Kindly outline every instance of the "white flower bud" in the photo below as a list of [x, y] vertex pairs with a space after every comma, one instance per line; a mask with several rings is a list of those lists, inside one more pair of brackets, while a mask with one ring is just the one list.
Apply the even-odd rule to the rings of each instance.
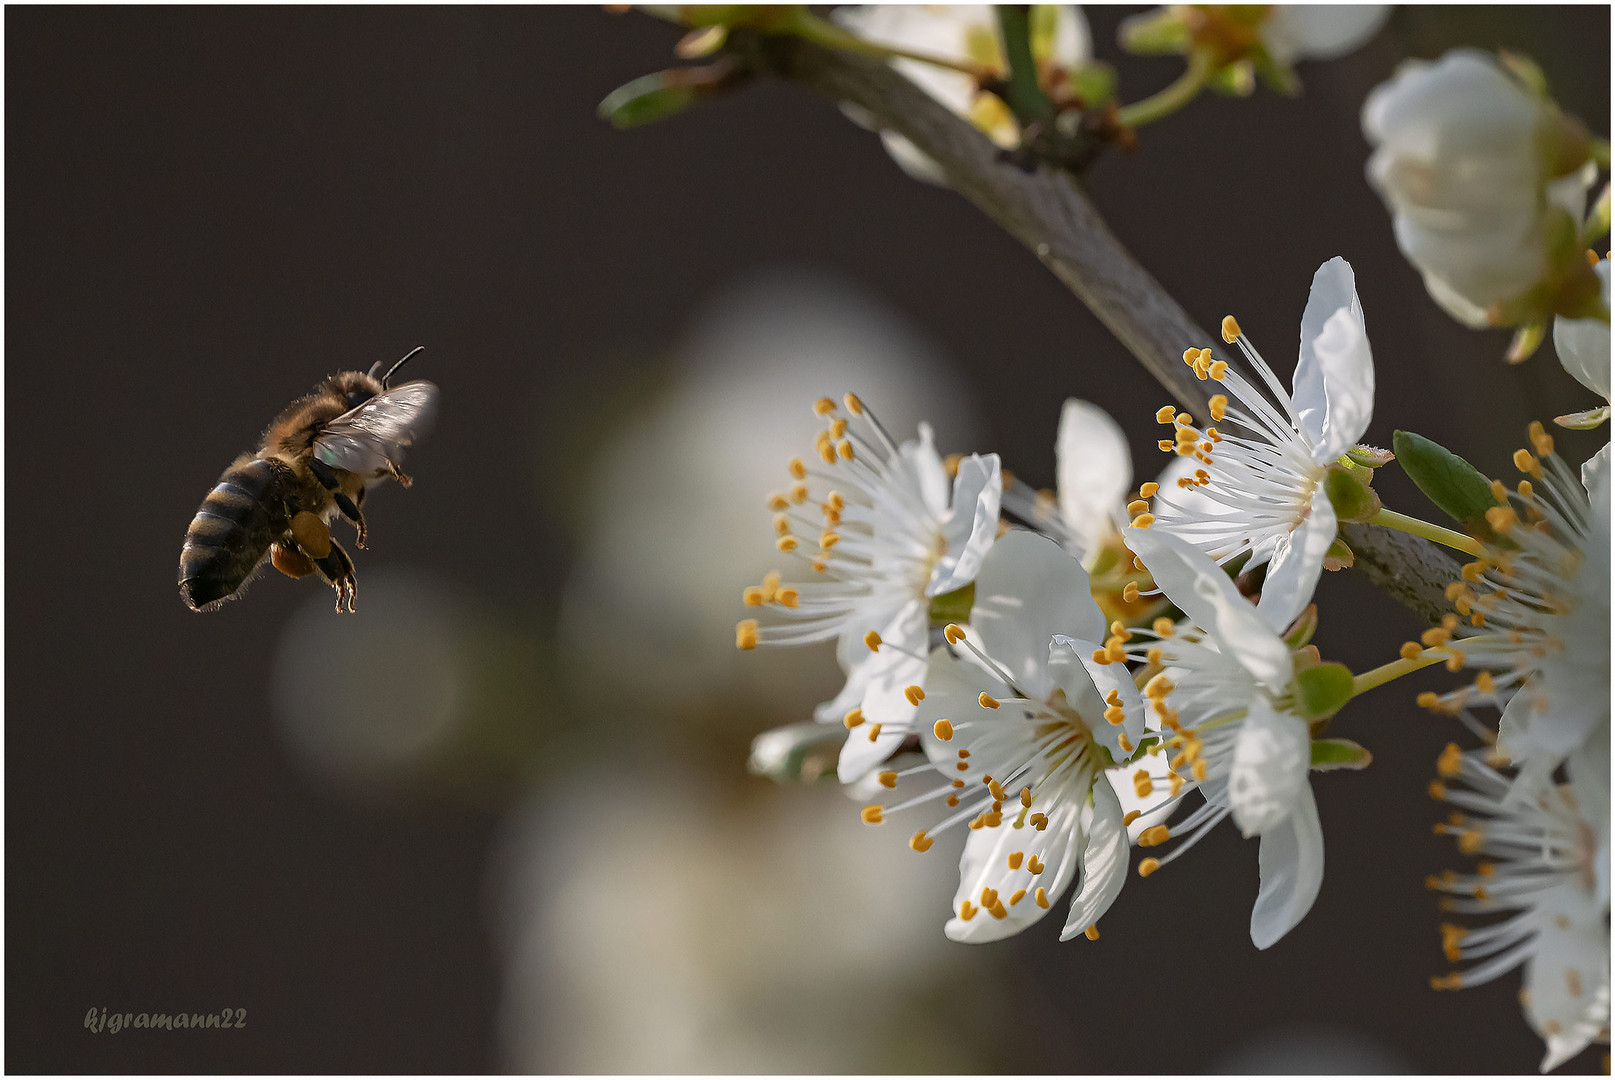
[[[1560, 317], [1555, 319], [1553, 334], [1554, 346], [1561, 363], [1570, 374], [1589, 389], [1609, 401], [1611, 393], [1611, 335], [1609, 322], [1598, 318], [1571, 319]], [[1607, 310], [1610, 302], [1610, 263], [1607, 258], [1599, 261], [1595, 268], [1602, 285], [1602, 299]]]
[[1357, 4], [1339, 5], [1317, 4], [1313, 5], [1275, 5], [1263, 26], [1261, 36], [1270, 57], [1278, 63], [1287, 65], [1304, 60], [1327, 60], [1339, 58], [1357, 49], [1376, 34], [1388, 18], [1391, 6], [1382, 4]]
[[1563, 164], [1564, 120], [1552, 103], [1535, 95], [1486, 53], [1460, 48], [1433, 62], [1411, 61], [1369, 94], [1362, 111], [1363, 130], [1375, 149], [1367, 167], [1368, 178], [1392, 212], [1398, 246], [1422, 273], [1432, 297], [1461, 322], [1477, 327], [1488, 325], [1487, 309], [1519, 297], [1543, 279], [1548, 269], [1548, 220], [1555, 206], [1563, 206], [1578, 218], [1585, 204], [1585, 180], [1577, 173], [1553, 181], [1552, 172]]

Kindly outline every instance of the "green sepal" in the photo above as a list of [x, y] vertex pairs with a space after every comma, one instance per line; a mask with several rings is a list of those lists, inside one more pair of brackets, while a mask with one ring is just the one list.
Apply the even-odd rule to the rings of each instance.
[[1314, 665], [1296, 673], [1294, 680], [1296, 705], [1302, 716], [1310, 720], [1332, 717], [1353, 695], [1353, 674], [1341, 663], [1327, 662]]
[[684, 111], [697, 103], [711, 91], [690, 77], [690, 69], [671, 69], [642, 76], [614, 90], [600, 104], [596, 114], [620, 130], [655, 122]]
[[1559, 426], [1574, 430], [1589, 430], [1599, 427], [1609, 419], [1611, 414], [1611, 407], [1607, 405], [1585, 411], [1563, 415], [1554, 418], [1554, 423]]
[[972, 582], [961, 588], [932, 598], [929, 610], [930, 626], [944, 626], [951, 623], [967, 623], [972, 612], [976, 584]]
[[1327, 771], [1343, 769], [1360, 770], [1367, 767], [1372, 761], [1372, 752], [1352, 740], [1340, 738], [1321, 738], [1312, 740], [1310, 768], [1314, 771]]
[[1473, 536], [1484, 541], [1492, 539], [1493, 533], [1485, 518], [1486, 511], [1497, 505], [1488, 479], [1465, 460], [1432, 440], [1412, 432], [1397, 430], [1393, 437], [1393, 445], [1399, 463], [1421, 492]]
[[1608, 235], [1611, 227], [1611, 192], [1610, 183], [1606, 182], [1602, 192], [1589, 213], [1580, 234], [1582, 244], [1589, 246]]
[[1395, 459], [1395, 455], [1393, 451], [1364, 444], [1356, 444], [1344, 455], [1344, 460], [1365, 468], [1374, 469], [1385, 466]]
[[1370, 485], [1372, 480], [1372, 471], [1358, 466], [1347, 467], [1332, 463], [1326, 470], [1324, 484], [1326, 493], [1340, 522], [1365, 522], [1373, 518], [1382, 508], [1381, 501]]
[[1291, 650], [1301, 649], [1311, 641], [1318, 625], [1318, 616], [1317, 605], [1313, 603], [1308, 605], [1292, 622], [1284, 633], [1283, 640]]
[[1086, 64], [1070, 73], [1070, 88], [1084, 109], [1092, 109], [1115, 99], [1117, 79], [1114, 67], [1103, 62], [1095, 61]]
[[1324, 569], [1333, 572], [1352, 568], [1355, 562], [1355, 556], [1353, 551], [1343, 539], [1337, 536], [1326, 551], [1323, 563]]
[[1535, 96], [1540, 99], [1547, 99], [1549, 95], [1546, 76], [1541, 68], [1534, 60], [1522, 53], [1506, 50], [1498, 50], [1497, 59], [1509, 71]]
[[1248, 60], [1241, 60], [1223, 66], [1211, 74], [1206, 81], [1207, 88], [1215, 92], [1226, 96], [1245, 97], [1253, 93], [1255, 88], [1255, 73], [1253, 63]]
[[1531, 357], [1540, 346], [1546, 336], [1548, 325], [1546, 321], [1535, 321], [1519, 327], [1516, 331], [1505, 354], [1505, 360], [1511, 364], [1518, 364]]

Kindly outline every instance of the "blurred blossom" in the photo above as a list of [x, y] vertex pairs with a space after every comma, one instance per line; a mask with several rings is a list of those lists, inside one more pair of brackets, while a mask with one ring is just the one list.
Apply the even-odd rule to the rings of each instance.
[[1278, 63], [1287, 65], [1304, 60], [1328, 60], [1338, 58], [1356, 50], [1376, 34], [1389, 17], [1391, 6], [1383, 4], [1305, 5], [1275, 5], [1262, 27], [1262, 39], [1270, 56]]
[[1377, 33], [1389, 16], [1390, 6], [1377, 4], [1337, 5], [1279, 5], [1173, 4], [1124, 18], [1118, 29], [1119, 42], [1127, 51], [1143, 54], [1183, 54], [1191, 57], [1191, 63], [1209, 67], [1211, 84], [1239, 94], [1250, 93], [1257, 74], [1275, 88], [1288, 93], [1297, 93], [1300, 85], [1292, 66], [1300, 61], [1336, 59], [1359, 48]]
[[[818, 397], [851, 389], [882, 406], [882, 420], [895, 430], [931, 420], [943, 450], [972, 450], [974, 419], [957, 378], [904, 323], [844, 283], [801, 269], [766, 273], [713, 299], [680, 350], [675, 383], [645, 416], [624, 427], [588, 470], [590, 498], [585, 537], [567, 587], [560, 619], [561, 645], [581, 693], [625, 697], [653, 705], [659, 713], [730, 700], [743, 688], [803, 715], [840, 682], [831, 650], [818, 665], [796, 654], [738, 654], [733, 620], [746, 580], [759, 580], [780, 558], [766, 508], [768, 493], [788, 484], [787, 463], [812, 444], [823, 423], [811, 408]], [[755, 714], [741, 720], [748, 734], [765, 726]]]
[[618, 769], [548, 793], [512, 818], [493, 867], [507, 971], [499, 1024], [507, 1068], [524, 1072], [836, 1072], [971, 1069], [972, 1061], [946, 1008], [925, 1007], [933, 987], [983, 981], [915, 905], [895, 898], [939, 896], [949, 887], [950, 862], [890, 851], [889, 835], [864, 829], [832, 786], [763, 790], [755, 804], [691, 777]]
[[1205, 1071], [1220, 1074], [1305, 1075], [1408, 1074], [1416, 1070], [1389, 1048], [1358, 1032], [1342, 1028], [1309, 1024], [1294, 1024], [1275, 1027], [1225, 1053]]
[[[1368, 179], [1392, 211], [1398, 247], [1423, 275], [1431, 296], [1457, 320], [1476, 328], [1522, 320], [1507, 310], [1563, 269], [1557, 265], [1566, 256], [1581, 257], [1572, 234], [1586, 212], [1586, 194], [1593, 177], [1585, 131], [1562, 115], [1551, 101], [1485, 52], [1456, 48], [1435, 62], [1410, 60], [1368, 96], [1362, 110], [1362, 127], [1375, 150], [1367, 165]], [[1558, 298], [1542, 296], [1531, 303], [1552, 310]]]
[[[991, 5], [879, 5], [837, 8], [833, 16], [843, 27], [876, 44], [979, 65], [1001, 75], [1007, 73], [996, 15]], [[1000, 148], [1014, 148], [1020, 140], [1020, 127], [1004, 100], [981, 88], [976, 79], [964, 73], [914, 60], [896, 59], [893, 66], [931, 96], [987, 134]], [[1091, 38], [1081, 9], [1070, 5], [1034, 5], [1031, 44], [1041, 81], [1047, 85], [1053, 78], [1068, 79], [1091, 60]], [[945, 185], [942, 168], [899, 133], [882, 130], [882, 140], [894, 160], [915, 179]]]
[[335, 616], [326, 596], [313, 597], [289, 620], [273, 661], [272, 701], [281, 734], [291, 755], [313, 775], [351, 792], [439, 789], [449, 782], [477, 803], [499, 798], [511, 776], [518, 773], [539, 732], [541, 664], [537, 645], [489, 626], [468, 600], [439, 580], [396, 571], [374, 571], [364, 577], [362, 604], [357, 615]]

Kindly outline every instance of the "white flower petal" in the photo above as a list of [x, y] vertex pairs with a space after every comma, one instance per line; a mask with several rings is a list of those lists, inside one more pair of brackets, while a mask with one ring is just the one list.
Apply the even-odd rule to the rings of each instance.
[[1125, 884], [1129, 862], [1129, 844], [1126, 830], [1122, 823], [1123, 812], [1111, 785], [1101, 781], [1094, 786], [1087, 842], [1084, 850], [1082, 884], [1073, 900], [1061, 937], [1062, 941], [1071, 939], [1097, 923], [1113, 903]]
[[1293, 812], [1282, 824], [1263, 835], [1259, 853], [1260, 889], [1251, 917], [1251, 938], [1258, 949], [1269, 948], [1293, 928], [1309, 911], [1320, 889], [1323, 875], [1323, 838], [1314, 799], [1309, 787], [1303, 784]]
[[1610, 470], [1609, 468], [1610, 446], [1607, 442], [1595, 455], [1583, 464], [1581, 471], [1581, 477], [1584, 488], [1589, 492], [1595, 515], [1599, 513], [1599, 499], [1597, 493], [1601, 487], [1603, 494], [1603, 510], [1601, 518], [1595, 516], [1595, 522], [1601, 520], [1607, 525], [1609, 504], [1608, 499]]
[[1009, 697], [1009, 692], [998, 678], [972, 659], [956, 656], [945, 648], [937, 648], [930, 656], [925, 675], [925, 697], [916, 712], [914, 723], [923, 747], [934, 765], [949, 771], [957, 760], [956, 752], [968, 743], [958, 733], [948, 740], [939, 739], [934, 732], [937, 721], [946, 719], [957, 728], [967, 721], [981, 719], [985, 711], [979, 701], [979, 694], [985, 692], [996, 698]]
[[[1135, 748], [1145, 734], [1146, 718], [1143, 698], [1131, 672], [1124, 663], [1101, 664], [1094, 661], [1093, 655], [1100, 647], [1099, 642], [1066, 638], [1058, 641], [1053, 648], [1064, 647], [1081, 662], [1101, 700], [1108, 701], [1111, 693], [1115, 693], [1123, 711], [1124, 719], [1119, 729], [1126, 733]], [[1114, 727], [1107, 722], [1092, 723], [1102, 717], [1089, 718], [1098, 735], [1105, 728]], [[1051, 648], [1051, 662], [1054, 654]]]
[[938, 517], [946, 516], [948, 509], [949, 478], [943, 462], [935, 447], [933, 430], [928, 423], [918, 423], [918, 439], [905, 441], [899, 448], [899, 461], [894, 464], [894, 471], [905, 470], [914, 478], [927, 509]]
[[1265, 834], [1290, 817], [1303, 791], [1308, 791], [1308, 773], [1310, 758], [1310, 736], [1306, 723], [1294, 715], [1276, 711], [1261, 694], [1251, 700], [1233, 752], [1233, 760], [1228, 779], [1229, 798], [1235, 822], [1245, 837]]
[[1311, 600], [1323, 567], [1324, 557], [1338, 534], [1336, 514], [1323, 486], [1320, 482], [1314, 491], [1308, 515], [1294, 531], [1280, 541], [1271, 558], [1257, 610], [1271, 629], [1281, 634]]
[[1316, 272], [1301, 324], [1299, 361], [1293, 379], [1293, 398], [1301, 429], [1312, 445], [1315, 464], [1324, 465], [1336, 460], [1363, 437], [1372, 415], [1374, 392], [1374, 370], [1361, 305], [1356, 293], [1353, 270], [1344, 259], [1336, 257], [1323, 264]]
[[976, 593], [971, 615], [971, 631], [978, 646], [1007, 669], [1021, 688], [1037, 699], [1045, 699], [1055, 686], [1047, 670], [1051, 638], [1057, 634], [1088, 638], [1104, 636], [1104, 618], [1091, 596], [1089, 579], [1080, 562], [1052, 540], [1024, 530], [1012, 530], [998, 541], [983, 564], [976, 582]]
[[1128, 546], [1143, 561], [1166, 596], [1216, 641], [1217, 647], [1232, 657], [1260, 683], [1276, 693], [1288, 686], [1293, 675], [1289, 649], [1238, 591], [1233, 582], [1205, 555], [1178, 537], [1153, 529], [1128, 528], [1123, 536]]
[[1088, 727], [1090, 736], [1116, 760], [1124, 759], [1129, 752], [1122, 749], [1119, 738], [1122, 729], [1103, 720], [1105, 701], [1093, 678], [1091, 653], [1098, 645], [1089, 645], [1089, 655], [1085, 658], [1079, 655], [1070, 643], [1073, 639], [1057, 636], [1048, 647], [1047, 668], [1052, 684], [1064, 694], [1067, 707], [1076, 712]]
[[[1073, 800], [1061, 800], [1048, 811], [1048, 825], [1042, 832], [1028, 827], [1014, 828], [1014, 817], [1007, 813], [999, 827], [972, 830], [961, 858], [961, 879], [953, 904], [954, 915], [944, 927], [947, 938], [976, 945], [1010, 937], [1044, 917], [1050, 910], [1035, 903], [1035, 888], [1042, 886], [1051, 905], [1072, 882], [1086, 840], [1081, 827], [1079, 811]], [[982, 908], [982, 889], [995, 889], [1007, 917], [1000, 919]], [[1036, 855], [1047, 868], [1034, 878], [1026, 869], [1026, 857]], [[978, 909], [969, 921], [959, 917], [960, 906], [967, 900]], [[1010, 870], [1007, 860], [1014, 851], [1024, 853], [1019, 870]], [[1026, 893], [1012, 906], [1009, 901], [1020, 888]]]
[[[1129, 843], [1136, 843], [1143, 831], [1154, 825], [1167, 822], [1174, 813], [1184, 795], [1195, 789], [1193, 784], [1184, 785], [1177, 797], [1170, 797], [1170, 771], [1168, 767], [1170, 754], [1164, 752], [1154, 755], [1146, 753], [1138, 761], [1118, 766], [1104, 773], [1125, 814], [1137, 810], [1140, 814], [1127, 828]], [[1141, 797], [1133, 779], [1139, 770], [1145, 771], [1151, 779], [1151, 792]]]
[[1082, 540], [1081, 558], [1087, 559], [1114, 527], [1114, 518], [1125, 503], [1132, 481], [1131, 459], [1125, 435], [1111, 417], [1100, 407], [1077, 399], [1067, 399], [1062, 410], [1056, 445], [1056, 471], [1059, 508], [1064, 521]]
[[1374, 36], [1389, 17], [1390, 4], [1288, 4], [1274, 6], [1262, 28], [1262, 36], [1270, 54], [1282, 63], [1311, 59], [1325, 60], [1338, 58], [1355, 50]]
[[1536, 909], [1540, 930], [1523, 976], [1526, 1017], [1548, 1046], [1540, 1068], [1544, 1072], [1554, 1069], [1599, 1037], [1609, 1019], [1610, 946], [1605, 913], [1591, 893], [1568, 881], [1543, 896]]
[[943, 527], [945, 549], [934, 570], [927, 592], [927, 596], [938, 596], [960, 588], [974, 580], [997, 536], [1002, 487], [1000, 461], [995, 453], [987, 456], [972, 455], [961, 460], [954, 486], [952, 510]]
[[[928, 614], [926, 606], [918, 599], [905, 605], [885, 628], [879, 631], [884, 645], [865, 663], [871, 666], [861, 706], [867, 723], [850, 730], [838, 762], [838, 776], [844, 784], [856, 780], [890, 755], [903, 740], [915, 713], [904, 692], [908, 686], [920, 684], [924, 680], [928, 639]], [[871, 740], [874, 723], [881, 724], [880, 734]]]

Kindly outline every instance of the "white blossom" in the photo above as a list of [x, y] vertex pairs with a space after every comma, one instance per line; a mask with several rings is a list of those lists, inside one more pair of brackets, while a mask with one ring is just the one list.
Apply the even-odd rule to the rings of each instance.
[[941, 773], [939, 783], [893, 806], [870, 805], [862, 813], [871, 825], [940, 799], [948, 809], [940, 822], [914, 833], [909, 846], [923, 852], [946, 830], [968, 823], [959, 884], [945, 933], [954, 940], [979, 943], [1003, 939], [1038, 921], [1075, 881], [1077, 885], [1061, 937], [1097, 936], [1096, 923], [1124, 885], [1128, 860], [1128, 835], [1121, 805], [1105, 775], [1118, 759], [1125, 759], [1144, 730], [1142, 702], [1124, 664], [1096, 664], [1062, 644], [1065, 635], [1093, 641], [1103, 636], [1105, 625], [1080, 563], [1049, 538], [1013, 529], [988, 553], [978, 579], [969, 627], [949, 626], [946, 647], [931, 653], [917, 725], [930, 763], [882, 774], [881, 782], [893, 788], [902, 775]]
[[1337, 530], [1337, 517], [1323, 484], [1329, 468], [1363, 436], [1372, 415], [1374, 388], [1372, 356], [1350, 264], [1336, 257], [1317, 270], [1302, 320], [1298, 361], [1289, 394], [1231, 317], [1224, 320], [1224, 339], [1237, 344], [1261, 382], [1255, 385], [1228, 362], [1212, 360], [1210, 349], [1189, 349], [1184, 358], [1202, 379], [1217, 381], [1226, 391], [1210, 398], [1211, 420], [1229, 428], [1196, 428], [1191, 417], [1167, 405], [1157, 413], [1158, 421], [1175, 426], [1175, 439], [1161, 441], [1161, 448], [1203, 465], [1177, 485], [1202, 497], [1193, 505], [1174, 504], [1172, 497], [1158, 498], [1153, 511], [1134, 520], [1183, 539], [1224, 563], [1248, 552], [1247, 568], [1268, 565], [1261, 605], [1299, 610], [1311, 595]]
[[818, 438], [812, 467], [798, 457], [789, 463], [791, 487], [770, 497], [779, 551], [808, 573], [806, 579], [789, 581], [776, 571], [742, 593], [747, 606], [765, 608], [769, 620], [745, 619], [737, 625], [736, 639], [739, 649], [834, 640], [848, 681], [840, 695], [816, 709], [816, 720], [844, 722], [850, 731], [837, 768], [843, 781], [855, 780], [892, 753], [908, 731], [925, 671], [932, 598], [957, 590], [972, 582], [997, 534], [1001, 478], [997, 455], [966, 457], [959, 461], [950, 499], [947, 469], [935, 449], [930, 429], [922, 424], [918, 438], [898, 444], [859, 399], [846, 396], [847, 417], [826, 397], [814, 406], [827, 425]]
[[1453, 744], [1443, 754], [1431, 793], [1460, 809], [1436, 830], [1454, 835], [1463, 854], [1483, 857], [1473, 874], [1446, 873], [1428, 879], [1430, 888], [1450, 894], [1442, 903], [1445, 912], [1510, 915], [1477, 928], [1446, 922], [1441, 927], [1444, 950], [1449, 962], [1469, 961], [1469, 967], [1431, 980], [1436, 990], [1478, 986], [1523, 965], [1522, 1006], [1530, 1024], [1547, 1046], [1540, 1070], [1553, 1070], [1595, 1040], [1608, 1040], [1610, 968], [1608, 865], [1608, 723], [1594, 772], [1601, 773], [1602, 797], [1572, 771], [1572, 784], [1561, 786], [1544, 776], [1525, 774], [1512, 782], [1472, 753], [1464, 754]]
[[1268, 53], [1276, 62], [1287, 65], [1304, 60], [1325, 60], [1336, 59], [1354, 51], [1378, 33], [1390, 15], [1390, 4], [1303, 4], [1299, 5], [1274, 5], [1261, 27], [1261, 38]]
[[[1610, 325], [1607, 319], [1594, 317], [1572, 319], [1560, 316], [1555, 319], [1553, 333], [1554, 348], [1563, 367], [1579, 382], [1604, 400], [1604, 406], [1558, 419], [1559, 423], [1577, 428], [1597, 426], [1609, 417], [1611, 396], [1611, 344]], [[1607, 315], [1610, 305], [1610, 263], [1607, 256], [1597, 262], [1594, 268], [1600, 279], [1603, 304]]]

